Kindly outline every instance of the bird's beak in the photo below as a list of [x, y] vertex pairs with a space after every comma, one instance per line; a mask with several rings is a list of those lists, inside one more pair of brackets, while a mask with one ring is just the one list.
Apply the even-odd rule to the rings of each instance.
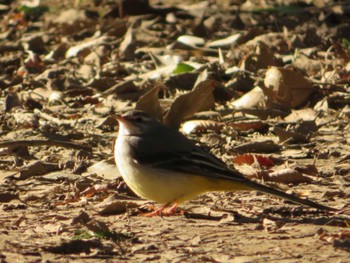
[[112, 115], [113, 118], [118, 119], [116, 120], [120, 123], [125, 123], [126, 121], [126, 120], [122, 115], [118, 114], [119, 115]]
[[122, 125], [126, 125], [128, 123], [126, 119], [120, 114], [117, 115], [113, 114], [111, 115], [110, 115], [113, 119], [117, 120], [117, 121], [119, 125], [119, 127]]
[[113, 117], [119, 121], [123, 121], [124, 120], [122, 116], [123, 115], [113, 115]]
[[119, 132], [126, 134], [129, 134], [134, 128], [131, 122], [122, 115], [113, 115], [114, 118], [118, 121], [119, 125]]

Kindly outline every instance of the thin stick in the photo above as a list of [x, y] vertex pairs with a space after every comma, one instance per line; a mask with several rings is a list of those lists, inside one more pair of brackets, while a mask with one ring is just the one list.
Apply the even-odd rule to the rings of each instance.
[[15, 141], [8, 141], [0, 142], [0, 148], [4, 148], [9, 147], [13, 148], [21, 146], [40, 146], [44, 145], [51, 146], [58, 146], [66, 148], [81, 149], [86, 150], [91, 152], [92, 151], [92, 147], [78, 144], [70, 142], [49, 140], [17, 140]]

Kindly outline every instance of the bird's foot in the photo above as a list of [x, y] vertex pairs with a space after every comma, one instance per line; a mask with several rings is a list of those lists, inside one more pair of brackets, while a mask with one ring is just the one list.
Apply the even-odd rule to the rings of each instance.
[[166, 216], [170, 216], [177, 215], [179, 214], [177, 209], [178, 205], [179, 204], [175, 203], [174, 204], [170, 206], [170, 203], [168, 203], [164, 205], [152, 212], [142, 214], [142, 216], [148, 217], [159, 216], [161, 217]]

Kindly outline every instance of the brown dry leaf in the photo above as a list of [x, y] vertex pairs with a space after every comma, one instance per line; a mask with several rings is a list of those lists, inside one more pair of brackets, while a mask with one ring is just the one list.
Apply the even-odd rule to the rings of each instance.
[[93, 166], [88, 167], [87, 172], [92, 174], [96, 174], [106, 179], [115, 179], [121, 177], [119, 170], [116, 165], [114, 161], [114, 158], [111, 158], [107, 160], [103, 160], [92, 165]]
[[109, 37], [103, 36], [102, 36], [98, 38], [93, 38], [90, 40], [86, 40], [81, 43], [74, 46], [68, 49], [65, 56], [66, 58], [70, 58], [80, 56], [86, 57], [89, 53], [90, 54], [92, 50], [97, 48], [101, 45], [105, 44], [108, 38]]
[[106, 90], [101, 93], [104, 95], [116, 94], [118, 97], [119, 98], [123, 97], [123, 95], [134, 94], [139, 94], [139, 89], [135, 84], [133, 80], [131, 79], [132, 80], [127, 80], [119, 82], [112, 86]]
[[304, 108], [306, 109], [294, 110], [293, 109], [292, 113], [284, 118], [286, 122], [297, 122], [301, 120], [306, 121], [313, 121], [315, 120], [317, 116], [317, 112], [314, 109], [310, 108]]
[[227, 47], [228, 48], [238, 41], [239, 39], [242, 35], [241, 33], [238, 33], [231, 35], [223, 39], [216, 40], [207, 42], [205, 45], [206, 47], [213, 48]]
[[202, 143], [203, 143], [209, 147], [216, 147], [218, 145], [224, 145], [226, 142], [225, 138], [224, 138], [218, 134], [214, 133], [207, 133], [202, 135], [199, 141]]
[[309, 175], [317, 176], [319, 173], [317, 168], [315, 164], [311, 164], [303, 166], [298, 166], [294, 167], [295, 170], [301, 173], [303, 173]]
[[85, 14], [85, 11], [81, 9], [67, 9], [63, 11], [62, 11], [60, 15], [53, 21], [52, 20], [53, 26], [53, 27], [57, 27], [60, 32], [66, 35], [70, 35], [76, 33], [85, 28], [88, 28], [94, 24], [93, 21], [90, 21]]
[[124, 36], [124, 40], [120, 43], [119, 52], [120, 56], [125, 58], [126, 59], [130, 60], [134, 58], [135, 57], [135, 53], [136, 45], [137, 41], [136, 41], [132, 27], [130, 27]]
[[346, 62], [349, 62], [350, 60], [350, 54], [349, 50], [345, 48], [338, 42], [334, 42], [333, 45], [334, 48], [338, 56]]
[[8, 93], [5, 99], [5, 104], [4, 108], [5, 112], [9, 112], [12, 108], [19, 107], [23, 106], [22, 105], [22, 103], [19, 97], [17, 92], [12, 92]]
[[50, 172], [54, 171], [59, 170], [59, 168], [57, 164], [53, 163], [48, 163], [40, 161], [34, 161], [22, 168], [18, 177], [16, 175], [16, 178], [23, 180], [33, 176], [40, 175]]
[[231, 127], [239, 131], [247, 131], [251, 130], [258, 131], [264, 131], [268, 130], [268, 125], [259, 120], [247, 120], [245, 121], [235, 122], [225, 123], [226, 125]]
[[18, 112], [12, 114], [13, 118], [14, 116], [15, 121], [18, 126], [19, 127], [27, 129], [38, 128], [39, 126], [39, 121], [38, 116], [35, 115], [35, 114], [27, 112], [23, 112], [21, 113], [19, 112], [17, 113]]
[[37, 233], [44, 234], [56, 234], [61, 233], [63, 228], [61, 223], [47, 223], [49, 224], [41, 225], [37, 225], [35, 229], [36, 234]]
[[300, 122], [290, 124], [286, 129], [275, 126], [272, 130], [279, 138], [280, 142], [297, 143], [305, 143], [309, 141], [312, 136], [317, 130], [318, 128], [314, 120], [310, 121], [298, 121]]
[[123, 37], [125, 34], [127, 30], [127, 26], [128, 22], [123, 19], [114, 17], [112, 18], [107, 18], [101, 21], [101, 31], [106, 33], [109, 36], [113, 36], [119, 38]]
[[62, 189], [60, 188], [62, 187], [54, 185], [56, 186], [48, 186], [44, 188], [46, 189], [36, 189], [36, 191], [33, 191], [23, 195], [21, 197], [22, 200], [27, 202], [32, 201], [43, 199], [44, 200], [54, 193], [58, 192]]
[[27, 53], [29, 53], [27, 58], [25, 59], [24, 64], [26, 69], [30, 72], [35, 72], [39, 73], [45, 70], [46, 65], [45, 64], [41, 59], [39, 55], [31, 51], [27, 51]]
[[270, 66], [281, 66], [282, 64], [276, 57], [275, 59], [274, 53], [269, 47], [268, 45], [263, 42], [258, 42], [256, 47], [255, 50], [251, 51], [241, 62], [241, 64], [240, 68], [246, 70], [253, 72], [257, 72], [260, 69], [265, 69], [269, 67]]
[[264, 82], [266, 89], [266, 93], [272, 101], [278, 103], [284, 108], [293, 108], [299, 106], [305, 102], [309, 97], [313, 90], [312, 82], [307, 79], [301, 74], [295, 71], [289, 69], [276, 67], [272, 67], [267, 70], [265, 77]]
[[292, 65], [297, 68], [301, 70], [311, 76], [321, 72], [322, 68], [322, 64], [321, 61], [313, 59], [311, 59], [306, 56], [302, 54], [299, 54], [293, 61]]
[[174, 69], [177, 67], [175, 66], [182, 62], [183, 59], [182, 56], [176, 55], [163, 55], [155, 54], [154, 52], [150, 51], [149, 54], [152, 60], [156, 67], [157, 68], [159, 68], [167, 66], [174, 66]]
[[128, 209], [137, 208], [145, 204], [147, 202], [145, 201], [141, 201], [123, 200], [117, 200], [107, 203], [103, 202], [105, 203], [103, 205], [99, 205], [98, 209], [100, 210], [98, 211], [100, 215], [111, 215], [122, 214], [126, 212], [127, 212]]
[[337, 249], [343, 249], [349, 251], [350, 249], [350, 231], [346, 229], [347, 230], [342, 230], [337, 233], [330, 233], [322, 228], [318, 231], [317, 235], [318, 235], [320, 240], [327, 243], [333, 243], [333, 247]]
[[301, 173], [295, 170], [290, 168], [285, 169], [274, 172], [268, 173], [262, 173], [257, 176], [261, 177], [264, 180], [278, 183], [291, 184], [308, 183], [312, 181], [312, 178]]
[[288, 130], [283, 128], [277, 127], [273, 127], [272, 130], [272, 132], [276, 134], [278, 136], [279, 140], [279, 142], [293, 143], [305, 143], [309, 141], [309, 134], [305, 133], [299, 133], [292, 130]]
[[161, 121], [162, 123], [163, 117], [162, 108], [161, 108], [158, 97], [158, 94], [161, 87], [160, 85], [157, 85], [150, 90], [140, 97], [136, 104], [135, 109], [138, 110], [142, 110], [146, 112], [152, 116], [153, 117]]
[[207, 79], [198, 84], [191, 92], [184, 94], [176, 98], [172, 104], [169, 110], [164, 119], [164, 124], [170, 127], [177, 129], [179, 128], [181, 123], [184, 119], [193, 116], [197, 112], [201, 110], [208, 110], [214, 106], [214, 99], [212, 93], [215, 87], [215, 81]]
[[196, 133], [201, 133], [209, 131], [209, 130], [212, 131], [219, 133], [222, 129], [224, 126], [224, 124], [217, 121], [209, 120], [189, 120], [191, 121], [186, 121], [182, 126], [182, 131], [187, 134]]
[[275, 232], [279, 229], [285, 225], [285, 223], [281, 221], [274, 221], [266, 218], [264, 219], [263, 220], [262, 225], [265, 230], [265, 231], [270, 232]]
[[241, 154], [243, 155], [239, 155], [234, 158], [234, 163], [237, 164], [251, 164], [249, 165], [257, 164], [261, 167], [271, 167], [275, 165], [273, 160], [270, 158], [265, 156], [248, 154]]
[[252, 115], [253, 115], [259, 118], [259, 119], [266, 120], [271, 119], [269, 118], [283, 117], [287, 116], [289, 113], [289, 111], [275, 108], [270, 107], [272, 108], [250, 108], [246, 109], [244, 108], [236, 111], [243, 114]]
[[120, 196], [116, 194], [113, 194], [105, 199], [100, 203], [94, 206], [99, 212], [99, 214], [103, 215], [120, 214], [125, 213], [128, 209], [133, 208], [137, 208], [147, 203], [148, 203], [148, 201], [133, 199], [134, 198], [129, 198], [126, 196]]
[[194, 48], [200, 47], [204, 46], [205, 42], [206, 41], [202, 38], [197, 37], [188, 35], [183, 35], [179, 37], [178, 36], [177, 42], [189, 47]]
[[266, 106], [266, 101], [264, 91], [259, 87], [255, 87], [250, 91], [246, 93], [241, 97], [238, 99], [231, 102], [231, 105], [236, 109], [240, 109], [259, 108], [265, 108]]
[[280, 150], [280, 146], [273, 141], [271, 140], [266, 140], [264, 141], [260, 141], [244, 143], [234, 147], [234, 149], [240, 152], [246, 152], [265, 153], [276, 152]]
[[2, 186], [0, 189], [1, 190], [0, 195], [0, 203], [7, 203], [13, 200], [18, 200], [19, 198], [19, 193], [11, 189], [7, 189], [7, 187]]
[[96, 193], [101, 192], [107, 192], [109, 185], [107, 184], [97, 184], [95, 185], [94, 185], [85, 189], [85, 190], [80, 193], [80, 194], [85, 196], [85, 197], [89, 198], [95, 195]]

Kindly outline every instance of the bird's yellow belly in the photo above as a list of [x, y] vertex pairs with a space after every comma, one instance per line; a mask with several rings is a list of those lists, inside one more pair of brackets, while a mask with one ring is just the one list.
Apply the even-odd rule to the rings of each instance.
[[138, 195], [143, 198], [157, 202], [162, 203], [176, 202], [178, 203], [192, 198], [203, 192], [207, 191], [206, 186], [202, 184], [199, 176], [189, 175], [185, 175], [174, 172], [163, 171], [165, 170], [154, 172], [154, 168], [147, 167], [143, 167], [141, 172], [140, 165], [134, 163], [132, 166], [129, 162], [133, 160], [120, 160], [118, 163], [118, 167], [123, 178], [127, 185]]
[[212, 177], [189, 174], [181, 174], [176, 172], [157, 169], [152, 167], [144, 166], [142, 167], [131, 158], [122, 158], [124, 155], [119, 152], [121, 148], [117, 140], [117, 146], [115, 149], [115, 158], [119, 171], [127, 185], [140, 197], [160, 203], [168, 203], [173, 202], [180, 203], [193, 198], [202, 193], [209, 191], [227, 191], [242, 190], [246, 187], [243, 187], [236, 182], [228, 180], [222, 180], [218, 178]]
[[236, 184], [226, 180], [214, 179], [208, 178], [204, 176], [192, 175], [190, 174], [186, 175], [175, 172], [160, 170], [153, 172], [155, 168], [143, 167], [141, 173], [140, 164], [129, 165], [132, 160], [120, 160], [118, 163], [118, 167], [123, 178], [127, 185], [140, 197], [160, 203], [166, 203], [173, 202], [180, 203], [193, 198], [202, 193], [209, 191], [226, 191], [243, 190], [245, 187], [240, 187]]

